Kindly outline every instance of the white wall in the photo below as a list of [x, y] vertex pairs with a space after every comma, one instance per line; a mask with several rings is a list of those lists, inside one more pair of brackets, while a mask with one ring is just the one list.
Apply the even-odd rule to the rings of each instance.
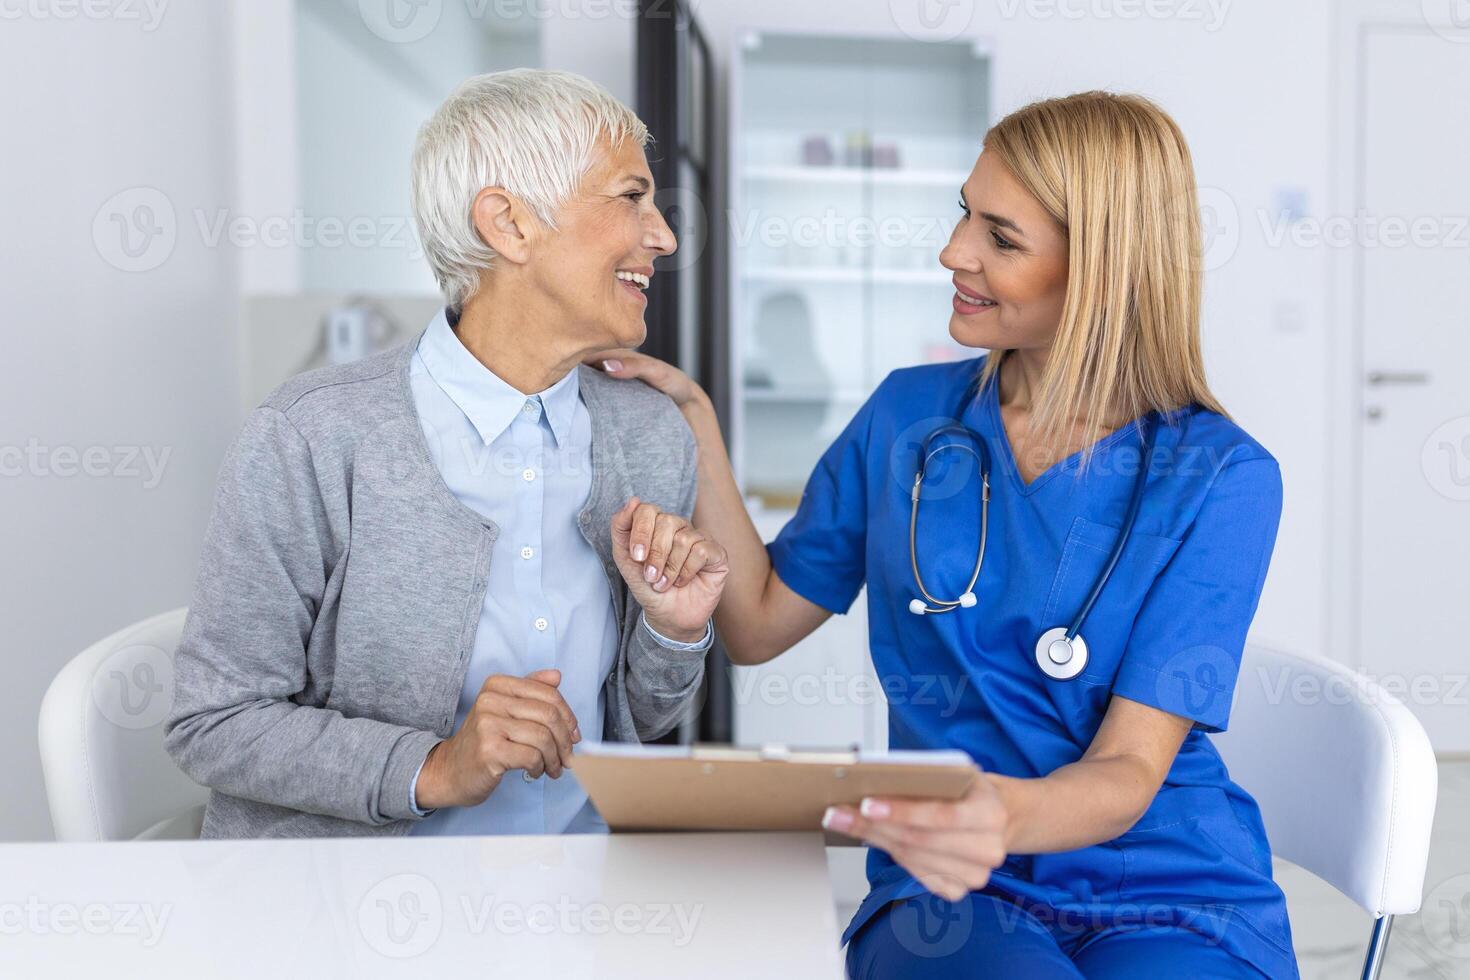
[[[257, 85], [261, 66], [270, 67], [271, 47], [256, 51], [257, 68], [232, 64], [232, 27], [260, 20], [291, 0], [166, 5], [156, 26], [146, 20], [58, 20], [29, 16], [0, 23], [5, 235], [0, 237], [0, 329], [6, 342], [7, 385], [0, 389], [0, 462], [12, 473], [14, 447], [31, 454], [20, 475], [0, 475], [0, 623], [5, 625], [6, 684], [0, 685], [0, 773], [12, 802], [0, 810], [0, 840], [50, 836], [34, 742], [37, 705], [51, 676], [74, 651], [125, 623], [188, 601], [218, 462], [238, 423], [236, 321], [242, 271], [258, 289], [297, 283], [279, 254], [205, 242], [196, 216], [221, 209], [261, 217], [300, 189], [263, 147], [241, 145], [234, 118], [274, 119], [288, 85]], [[1227, 405], [1283, 461], [1287, 509], [1256, 636], [1294, 648], [1315, 647], [1324, 631], [1325, 581], [1327, 254], [1269, 246], [1256, 209], [1271, 209], [1276, 187], [1301, 188], [1314, 212], [1326, 207], [1331, 168], [1327, 119], [1331, 106], [1328, 0], [1227, 5], [1217, 30], [1197, 21], [1071, 21], [1022, 0], [959, 0], [974, 15], [970, 30], [994, 40], [998, 112], [1037, 97], [1102, 86], [1156, 96], [1190, 136], [1201, 184], [1222, 189], [1239, 214], [1235, 254], [1208, 277], [1206, 336], [1211, 377]], [[716, 50], [721, 87], [740, 25], [834, 30], [832, 10], [844, 11], [839, 29], [896, 34], [906, 0], [701, 0], [698, 14]], [[585, 72], [630, 100], [633, 24], [617, 19], [561, 18], [541, 24], [546, 65]], [[141, 261], [167, 257], [148, 271], [128, 272], [111, 214], [136, 216], [136, 204], [172, 207], [177, 238], [159, 240]], [[158, 483], [127, 473], [128, 452], [168, 454]], [[66, 475], [76, 463], [52, 450], [97, 448], [92, 461], [112, 475]], [[292, 72], [290, 51], [279, 51], [279, 72]], [[1070, 3], [1069, 9], [1108, 9], [1105, 3]]]
[[606, 88], [610, 93], [630, 106], [636, 103], [636, 20], [622, 15], [628, 8], [624, 3], [611, 3], [598, 7], [594, 1], [587, 13], [578, 15], [576, 3], [545, 4], [547, 15], [540, 20], [543, 67], [580, 73]]
[[[4, 232], [0, 237], [0, 331], [4, 346], [5, 383], [0, 388], [0, 526], [0, 622], [3, 626], [4, 683], [0, 685], [0, 774], [6, 802], [0, 809], [0, 840], [51, 837], [37, 755], [36, 712], [46, 685], [67, 658], [112, 629], [187, 601], [219, 461], [235, 428], [233, 260], [227, 249], [203, 244], [191, 212], [229, 206], [233, 166], [227, 7], [219, 4], [173, 4], [158, 21], [40, 19], [27, 14], [0, 23], [0, 119]], [[163, 236], [139, 257], [158, 268], [129, 273], [108, 262], [124, 262], [112, 213], [130, 219], [138, 203], [153, 203], [155, 224], [168, 228], [171, 205], [177, 234], [171, 253]], [[147, 450], [166, 460], [160, 479], [131, 475], [133, 450]], [[120, 191], [131, 193], [105, 209], [94, 239], [94, 218]], [[67, 452], [89, 460], [89, 476]], [[17, 461], [12, 446], [32, 457]]]
[[[989, 39], [994, 51], [996, 117], [1033, 99], [1096, 88], [1139, 92], [1155, 98], [1177, 119], [1189, 139], [1205, 201], [1235, 208], [1238, 217], [1213, 256], [1230, 256], [1207, 275], [1204, 325], [1207, 365], [1215, 391], [1235, 417], [1281, 461], [1286, 491], [1285, 512], [1265, 594], [1253, 630], [1254, 639], [1294, 649], [1320, 649], [1326, 635], [1325, 520], [1327, 448], [1328, 260], [1326, 250], [1271, 246], [1256, 211], [1272, 213], [1277, 188], [1304, 189], [1308, 207], [1320, 215], [1327, 206], [1330, 187], [1329, 119], [1331, 111], [1330, 4], [1325, 0], [1239, 3], [1203, 2], [1122, 5], [1101, 0], [959, 0], [946, 6], [926, 0], [859, 0], [843, 3], [841, 23], [833, 23], [834, 3], [791, 3], [786, 0], [703, 0], [695, 10], [717, 56], [721, 105], [731, 53], [743, 27], [883, 34], [903, 39], [905, 26], [924, 36], [914, 11], [921, 2], [954, 18], [942, 27]], [[1149, 6], [1180, 14], [1169, 19], [1109, 19], [1106, 12]], [[935, 318], [936, 336], [943, 336], [946, 312]], [[1231, 254], [1231, 228], [1239, 235]]]
[[[232, 51], [235, 63], [236, 157], [241, 215], [254, 222], [301, 215], [303, 232], [292, 241], [242, 248], [239, 257], [241, 291], [247, 296], [295, 294], [305, 292], [435, 295], [437, 288], [418, 246], [410, 215], [408, 185], [411, 151], [418, 128], [459, 82], [475, 73], [541, 64], [540, 28], [544, 18], [529, 16], [532, 6], [456, 0], [417, 8], [401, 35], [380, 22], [388, 7], [360, 6], [356, 0], [233, 0]], [[367, 219], [367, 229], [342, 242], [342, 226]], [[500, 10], [520, 17], [510, 23], [497, 15]], [[315, 333], [316, 323], [299, 325]]]
[[372, 234], [361, 244], [308, 239], [308, 247], [300, 249], [301, 288], [312, 290], [435, 294], [437, 287], [414, 234], [409, 197], [411, 151], [418, 129], [460, 82], [476, 74], [514, 66], [538, 66], [540, 57], [534, 21], [527, 19], [514, 35], [495, 30], [499, 22], [490, 13], [480, 17], [469, 4], [444, 3], [432, 31], [408, 43], [379, 37], [366, 25], [354, 0], [298, 0], [294, 37], [297, 88], [284, 95], [295, 103], [298, 121], [300, 202], [308, 218], [365, 222]]

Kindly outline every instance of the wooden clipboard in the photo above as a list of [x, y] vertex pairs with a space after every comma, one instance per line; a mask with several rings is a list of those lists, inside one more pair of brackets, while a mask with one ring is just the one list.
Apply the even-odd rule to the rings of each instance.
[[968, 755], [957, 750], [868, 753], [850, 750], [792, 750], [781, 746], [747, 749], [716, 746], [645, 746], [622, 743], [589, 742], [577, 745], [572, 765], [576, 778], [612, 831], [784, 831], [820, 829], [825, 808], [837, 804], [857, 805], [866, 796], [957, 799], [966, 793], [980, 772]]

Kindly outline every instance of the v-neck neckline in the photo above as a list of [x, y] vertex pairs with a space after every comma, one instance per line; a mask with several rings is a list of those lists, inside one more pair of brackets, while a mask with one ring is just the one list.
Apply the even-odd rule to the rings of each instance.
[[980, 394], [984, 404], [983, 408], [991, 424], [996, 441], [1000, 448], [1001, 460], [1013, 488], [1023, 496], [1032, 496], [1060, 473], [1070, 469], [1080, 461], [1084, 453], [1090, 449], [1094, 456], [1099, 452], [1109, 449], [1132, 433], [1140, 431], [1142, 422], [1150, 413], [1137, 417], [1087, 446], [1054, 463], [1028, 483], [1023, 480], [1000, 410], [999, 401], [999, 377], [991, 379]]

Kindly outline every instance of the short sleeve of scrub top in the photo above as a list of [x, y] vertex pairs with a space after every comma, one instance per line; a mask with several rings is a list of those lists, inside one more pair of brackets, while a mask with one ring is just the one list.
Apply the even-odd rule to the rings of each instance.
[[1248, 628], [1262, 590], [1277, 531], [1282, 503], [1282, 486], [1277, 462], [1258, 457], [1228, 463], [1217, 475], [1184, 539], [1152, 586], [1142, 606], [1112, 689], [1114, 694], [1190, 719], [1206, 732], [1225, 731]]

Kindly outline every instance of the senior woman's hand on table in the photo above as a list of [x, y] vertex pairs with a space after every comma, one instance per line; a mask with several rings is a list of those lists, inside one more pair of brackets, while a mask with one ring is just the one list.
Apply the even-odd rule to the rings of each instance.
[[420, 772], [414, 798], [420, 809], [479, 805], [492, 793], [508, 770], [520, 769], [533, 778], [545, 774], [557, 779], [570, 765], [572, 746], [582, 738], [575, 716], [557, 688], [561, 680], [561, 671], [547, 668], [522, 677], [497, 673], [487, 678], [463, 724], [450, 738], [432, 747]]

